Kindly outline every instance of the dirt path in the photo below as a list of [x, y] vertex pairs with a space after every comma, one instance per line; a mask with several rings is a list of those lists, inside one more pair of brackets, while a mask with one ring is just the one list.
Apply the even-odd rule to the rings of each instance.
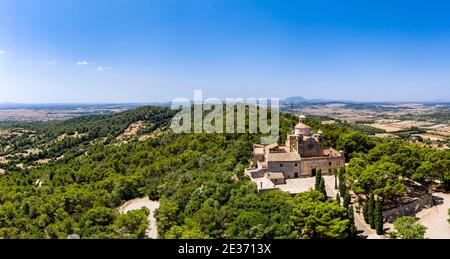
[[370, 228], [370, 227], [365, 221], [362, 214], [356, 213], [355, 211], [354, 216], [355, 220], [355, 224], [358, 230], [358, 235], [360, 238], [371, 239], [385, 239], [387, 238], [383, 235], [378, 235], [375, 230]]
[[143, 207], [149, 208], [150, 212], [150, 213], [148, 217], [149, 224], [149, 228], [147, 230], [147, 237], [153, 239], [157, 239], [158, 237], [157, 226], [156, 222], [155, 213], [156, 209], [158, 209], [160, 205], [159, 201], [153, 201], [151, 200], [147, 197], [143, 198], [140, 198], [128, 201], [118, 209], [120, 213], [125, 213], [132, 210], [137, 210]]
[[326, 186], [326, 190], [328, 197], [335, 199], [338, 192], [338, 189], [335, 189], [335, 176], [331, 175], [326, 175], [324, 176], [323, 176]]
[[443, 203], [428, 209], [425, 209], [416, 214], [416, 217], [419, 218], [419, 223], [420, 223], [428, 228], [425, 235], [426, 238], [435, 239], [450, 239], [450, 225], [447, 220], [449, 218], [448, 214], [448, 210], [450, 207], [450, 194], [440, 193], [434, 193], [433, 196], [436, 196], [442, 199]]

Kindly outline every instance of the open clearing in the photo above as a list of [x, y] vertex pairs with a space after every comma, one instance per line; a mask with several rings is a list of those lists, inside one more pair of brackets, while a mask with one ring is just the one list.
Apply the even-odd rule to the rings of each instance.
[[138, 121], [133, 123], [124, 131], [124, 132], [117, 137], [117, 140], [122, 140], [128, 137], [131, 137], [136, 135], [139, 131], [139, 130], [144, 128], [145, 126], [144, 122], [142, 121]]
[[[422, 210], [418, 213], [415, 216], [420, 224], [424, 225], [427, 229], [425, 234], [425, 238], [430, 239], [450, 239], [450, 225], [448, 221], [447, 221], [449, 217], [448, 212], [449, 207], [450, 209], [450, 194], [440, 193], [433, 193], [433, 197], [434, 196], [442, 200], [441, 204]], [[393, 229], [393, 224], [389, 223], [385, 223], [384, 227], [389, 230]]]
[[36, 163], [41, 165], [49, 163], [50, 159], [44, 158], [46, 159], [40, 159], [36, 161]]
[[417, 213], [416, 217], [419, 218], [419, 223], [420, 223], [428, 228], [425, 237], [432, 239], [450, 239], [450, 225], [447, 219], [449, 218], [448, 211], [450, 207], [450, 194], [440, 193], [434, 193], [433, 195], [441, 199], [443, 203], [439, 205], [435, 206], [431, 208], [425, 209]]
[[8, 162], [8, 160], [4, 157], [0, 157], [0, 163], [3, 164], [7, 164]]

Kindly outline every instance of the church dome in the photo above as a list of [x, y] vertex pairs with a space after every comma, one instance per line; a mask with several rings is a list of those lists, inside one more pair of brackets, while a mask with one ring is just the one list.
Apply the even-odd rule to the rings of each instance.
[[295, 127], [295, 133], [298, 135], [310, 136], [312, 135], [310, 126], [309, 126], [305, 124], [300, 122]]
[[309, 126], [305, 124], [300, 122], [301, 123], [298, 123], [295, 127], [295, 129], [310, 129], [310, 126]]
[[304, 115], [300, 115], [299, 118], [299, 122], [303, 124], [307, 123], [306, 122], [306, 116]]
[[306, 136], [311, 136], [311, 133], [310, 126], [309, 126], [305, 124], [306, 120], [306, 116], [304, 115], [300, 115], [299, 118], [299, 122], [295, 127], [295, 132], [298, 136], [300, 134]]

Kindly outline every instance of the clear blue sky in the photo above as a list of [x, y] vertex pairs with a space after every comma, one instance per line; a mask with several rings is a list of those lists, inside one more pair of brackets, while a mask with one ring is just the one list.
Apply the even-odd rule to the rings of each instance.
[[348, 99], [364, 101], [389, 101], [450, 99], [450, 3], [446, 1], [386, 1], [382, 0], [364, 1], [315, 1], [213, 0], [153, 0], [149, 1], [129, 0], [0, 0], [0, 102], [140, 102], [165, 101], [177, 97], [193, 97], [193, 89], [202, 88], [207, 96], [223, 97], [272, 97], [303, 96], [309, 98]]

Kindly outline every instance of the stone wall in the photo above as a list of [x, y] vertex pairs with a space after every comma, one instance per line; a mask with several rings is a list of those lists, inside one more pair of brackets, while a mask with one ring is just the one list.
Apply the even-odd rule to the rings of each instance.
[[321, 170], [323, 174], [325, 174], [330, 173], [330, 169], [336, 168], [340, 168], [344, 165], [345, 161], [343, 157], [324, 157], [322, 158], [318, 158], [302, 159], [301, 162], [301, 175], [311, 175], [312, 169], [316, 169], [316, 171]]
[[269, 161], [268, 164], [268, 171], [273, 172], [282, 172], [286, 178], [294, 178], [295, 174], [295, 173], [299, 173], [300, 162], [284, 162], [276, 161], [278, 162], [273, 161]]
[[246, 175], [252, 178], [260, 178], [264, 177], [264, 176], [267, 171], [267, 169], [265, 168], [261, 168], [253, 169], [255, 168], [250, 168], [245, 170], [245, 175]]
[[434, 199], [432, 195], [426, 195], [424, 196], [416, 199], [408, 203], [399, 206], [394, 208], [388, 209], [383, 211], [383, 216], [386, 222], [392, 223], [397, 218], [403, 216], [414, 216], [423, 209], [432, 207], [435, 203]]
[[311, 137], [305, 141], [301, 144], [302, 146], [301, 151], [300, 153], [302, 157], [318, 157], [322, 155], [323, 153], [323, 149], [322, 145], [316, 138], [312, 137]]
[[257, 166], [258, 161], [260, 162], [264, 161], [264, 154], [253, 154], [253, 160], [252, 162], [253, 166]]

